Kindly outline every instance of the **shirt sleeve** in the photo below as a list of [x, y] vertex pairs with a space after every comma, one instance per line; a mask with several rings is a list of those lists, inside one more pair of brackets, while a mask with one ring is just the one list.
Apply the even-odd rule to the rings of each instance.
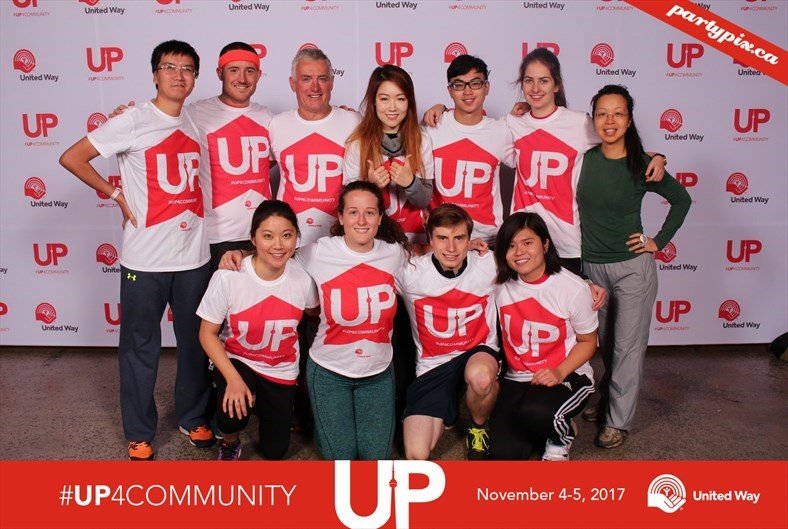
[[360, 145], [358, 141], [354, 141], [346, 146], [343, 162], [343, 185], [362, 179], [360, 160]]
[[[215, 324], [219, 324], [223, 323], [229, 311], [230, 303], [230, 294], [229, 285], [227, 279], [227, 271], [220, 270], [215, 272], [210, 281], [208, 287], [196, 312], [198, 316], [207, 321]], [[244, 272], [229, 272], [229, 274], [242, 273]]]
[[317, 247], [317, 242], [299, 247], [293, 257], [314, 280], [314, 276], [309, 265], [313, 262]]
[[139, 110], [130, 108], [124, 111], [124, 113], [111, 118], [97, 129], [87, 134], [87, 138], [96, 149], [102, 157], [107, 158], [120, 153], [128, 151], [133, 147], [135, 134], [134, 116]]
[[504, 147], [500, 163], [514, 169], [516, 161], [515, 158], [514, 139], [514, 135], [506, 120], [505, 116], [504, 118], [500, 118], [506, 125], [505, 130]]
[[597, 312], [592, 309], [593, 302], [590, 290], [585, 283], [580, 283], [577, 294], [572, 301], [569, 321], [576, 334], [588, 334], [594, 332], [598, 327], [598, 317]]
[[646, 183], [646, 190], [657, 193], [669, 202], [670, 208], [663, 224], [657, 235], [653, 237], [658, 249], [662, 249], [674, 236], [683, 223], [690, 208], [691, 204], [691, 197], [684, 187], [671, 175], [666, 173], [664, 178], [659, 182], [650, 182]]

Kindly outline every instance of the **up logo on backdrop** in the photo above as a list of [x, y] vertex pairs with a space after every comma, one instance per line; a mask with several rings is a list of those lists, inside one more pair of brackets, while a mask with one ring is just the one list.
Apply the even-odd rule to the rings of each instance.
[[687, 493], [684, 485], [680, 479], [673, 475], [669, 474], [662, 474], [653, 479], [648, 488], [647, 501], [647, 506], [657, 508], [666, 513], [671, 514], [679, 510], [686, 502]]
[[[108, 182], [114, 187], [122, 189], [122, 183], [120, 175], [111, 175], [107, 177]], [[109, 195], [103, 193], [99, 191], [96, 191], [96, 195], [103, 200], [110, 200]]]
[[765, 108], [755, 108], [745, 109], [735, 108], [734, 113], [733, 123], [736, 131], [743, 134], [750, 133], [758, 133], [760, 126], [770, 121], [771, 114], [769, 110]]
[[384, 58], [383, 51], [384, 43], [376, 42], [375, 45], [375, 58], [376, 62], [380, 67], [389, 64], [402, 67], [403, 58], [404, 59], [413, 55], [414, 51], [414, 47], [412, 43], [408, 42], [392, 42], [388, 43], [388, 58]]
[[691, 172], [677, 172], [675, 175], [676, 180], [685, 188], [690, 188], [696, 186], [698, 182], [698, 174]]
[[106, 302], [103, 304], [104, 312], [104, 316], [106, 323], [112, 326], [119, 326], [121, 322], [121, 303], [115, 303], [115, 314], [113, 314], [113, 309], [111, 304]]
[[20, 49], [13, 55], [13, 69], [28, 73], [32, 72], [36, 66], [36, 62], [34, 54], [30, 50], [24, 49]]
[[704, 48], [701, 44], [695, 43], [683, 43], [674, 45], [674, 43], [668, 43], [666, 51], [666, 59], [668, 66], [675, 69], [684, 68], [692, 68], [694, 61], [700, 58], [704, 55]]
[[727, 240], [726, 247], [726, 257], [730, 263], [751, 262], [752, 256], [761, 252], [763, 248], [763, 243], [759, 240], [742, 240], [738, 241], [738, 248], [734, 240]]
[[[533, 49], [543, 48], [547, 49], [557, 56], [560, 54], [560, 47], [558, 43], [544, 41], [546, 42], [536, 42]], [[529, 51], [529, 42], [522, 42], [521, 49], [521, 58], [526, 56]]]
[[43, 252], [42, 250], [42, 246], [37, 243], [32, 244], [34, 261], [40, 266], [58, 266], [60, 259], [68, 255], [68, 247], [63, 243], [47, 243], [43, 245]]
[[684, 315], [688, 314], [691, 311], [692, 305], [689, 300], [671, 300], [664, 302], [661, 300], [657, 300], [655, 308], [655, 316], [658, 322], [663, 323], [678, 323]]
[[112, 72], [114, 64], [120, 62], [124, 56], [123, 50], [118, 47], [100, 47], [97, 51], [92, 48], [86, 48], [86, 63], [89, 69], [96, 73], [104, 71]]
[[168, 137], [155, 146], [148, 149], [145, 154], [148, 194], [148, 209], [146, 219], [146, 227], [150, 227], [176, 217], [186, 211], [191, 211], [198, 217], [204, 217], [203, 198], [198, 177], [200, 158], [199, 144], [180, 130], [176, 130]]
[[31, 121], [31, 116], [28, 114], [22, 114], [22, 121], [24, 134], [29, 138], [48, 137], [51, 129], [57, 127], [59, 120], [57, 115], [52, 113], [38, 113], [32, 116], [32, 124]]
[[[340, 522], [348, 528], [378, 529], [385, 525], [393, 515], [397, 529], [408, 529], [410, 525], [410, 505], [416, 503], [427, 503], [435, 501], [443, 494], [446, 484], [445, 474], [438, 464], [428, 461], [394, 461], [382, 460], [377, 462], [377, 480], [376, 487], [361, 486], [351, 487], [351, 466], [374, 464], [362, 462], [334, 461], [335, 476], [334, 483], [335, 489], [334, 508]], [[358, 515], [352, 505], [351, 496], [369, 492], [373, 490], [377, 492], [377, 500], [375, 509], [371, 514], [364, 516]], [[427, 485], [421, 489], [410, 489], [411, 476], [424, 476], [427, 480]]]
[[457, 56], [468, 54], [468, 50], [462, 43], [458, 42], [452, 42], [445, 48], [444, 53], [444, 62], [451, 63]]

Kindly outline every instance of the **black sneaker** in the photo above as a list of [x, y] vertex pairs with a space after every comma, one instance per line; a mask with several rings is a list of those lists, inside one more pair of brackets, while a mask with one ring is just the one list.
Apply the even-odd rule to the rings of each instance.
[[490, 458], [489, 449], [489, 434], [486, 427], [481, 427], [473, 426], [467, 429], [466, 446], [468, 448], [467, 459], [470, 460], [486, 460]]
[[241, 453], [241, 444], [240, 440], [232, 443], [222, 440], [219, 444], [218, 459], [220, 461], [235, 461], [239, 460]]

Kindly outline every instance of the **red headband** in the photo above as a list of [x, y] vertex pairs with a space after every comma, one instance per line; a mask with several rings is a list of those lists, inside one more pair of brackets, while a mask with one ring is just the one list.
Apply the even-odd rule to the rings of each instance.
[[227, 52], [220, 56], [218, 63], [220, 69], [230, 62], [239, 61], [252, 62], [259, 70], [260, 64], [260, 60], [257, 54], [244, 49], [235, 49]]

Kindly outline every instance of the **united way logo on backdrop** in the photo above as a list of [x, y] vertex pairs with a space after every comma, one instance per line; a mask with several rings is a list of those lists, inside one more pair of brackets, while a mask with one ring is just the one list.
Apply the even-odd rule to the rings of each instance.
[[733, 141], [740, 142], [765, 142], [770, 139], [765, 134], [766, 125], [771, 121], [771, 111], [766, 108], [735, 108], [733, 111], [733, 128], [738, 135], [733, 137]]
[[444, 62], [451, 63], [454, 59], [460, 55], [468, 54], [468, 51], [464, 44], [457, 42], [453, 42], [448, 45], [444, 51]]
[[704, 56], [704, 46], [698, 43], [667, 43], [666, 50], [666, 61], [670, 70], [666, 73], [666, 77], [671, 78], [696, 78], [702, 76], [702, 72], [698, 71], [699, 59]]
[[414, 47], [412, 43], [408, 42], [375, 42], [375, 58], [377, 65], [382, 66], [389, 64], [395, 65], [401, 67], [404, 59], [412, 56], [414, 52]]
[[687, 331], [691, 328], [686, 324], [687, 320], [687, 315], [692, 311], [692, 304], [690, 300], [678, 299], [671, 300], [657, 300], [655, 306], [655, 319], [660, 324], [653, 328], [657, 331], [668, 332], [683, 331]]
[[102, 0], [77, 0], [77, 3], [84, 4], [83, 13], [89, 15], [123, 15], [125, 12], [125, 8], [117, 5], [100, 5]]
[[684, 262], [681, 261], [678, 250], [674, 242], [670, 242], [654, 254], [655, 260], [660, 262], [657, 267], [661, 271], [681, 271], [694, 272], [698, 270], [699, 266], [696, 264]]
[[736, 204], [751, 204], [766, 205], [769, 201], [771, 197], [758, 195], [746, 194], [750, 187], [748, 176], [741, 172], [734, 172], [727, 178], [725, 185], [725, 191], [730, 194], [730, 202]]
[[34, 317], [36, 321], [41, 322], [41, 330], [48, 332], [73, 333], [74, 334], [78, 333], [79, 327], [76, 325], [68, 323], [64, 324], [56, 324], [58, 317], [57, 311], [51, 303], [47, 302], [42, 302], [37, 305], [34, 312]]
[[97, 247], [95, 255], [96, 262], [100, 264], [103, 273], [112, 274], [120, 274], [120, 267], [114, 266], [118, 261], [118, 253], [116, 248], [112, 244], [106, 243], [102, 243]]
[[227, 3], [227, 9], [232, 12], [241, 13], [246, 13], [253, 12], [257, 13], [262, 12], [268, 12], [270, 8], [270, 5], [262, 2], [250, 0], [231, 0], [231, 2]]
[[88, 117], [86, 123], [87, 132], [89, 133], [92, 132], [108, 121], [107, 116], [99, 112], [95, 112]]
[[529, 53], [529, 49], [532, 50], [540, 48], [543, 48], [547, 49], [557, 56], [559, 56], [560, 52], [560, 47], [558, 43], [545, 41], [543, 42], [538, 42], [532, 43], [526, 42], [522, 42], [521, 47], [521, 57], [525, 57]]
[[554, 10], [563, 11], [567, 4], [566, 1], [561, 2], [555, 1], [523, 1], [522, 5], [524, 9], [533, 10], [533, 9], [540, 10]]
[[740, 61], [734, 58], [732, 62], [737, 68], [737, 75], [740, 77], [758, 77], [764, 75], [763, 73], [757, 70], [750, 65]]
[[615, 58], [615, 52], [610, 44], [602, 42], [593, 46], [590, 53], [590, 63], [598, 66], [595, 70], [596, 76], [614, 76], [635, 77], [637, 72], [635, 69], [618, 66], [619, 67], [612, 68]]
[[742, 309], [740, 305], [736, 300], [729, 299], [722, 302], [718, 310], [718, 317], [721, 321], [722, 327], [724, 329], [759, 329], [761, 322], [748, 320], [738, 320], [742, 313]]
[[730, 239], [726, 241], [725, 256], [730, 265], [724, 267], [726, 271], [759, 271], [761, 267], [759, 266], [760, 256], [764, 246], [761, 240], [751, 239], [734, 240]]
[[19, 80], [25, 82], [57, 82], [60, 76], [59, 74], [48, 72], [35, 72], [38, 65], [34, 54], [31, 50], [25, 49], [20, 49], [15, 52], [12, 59], [14, 70], [20, 71]]
[[68, 209], [68, 201], [56, 200], [43, 200], [47, 194], [47, 187], [43, 179], [36, 176], [32, 176], [26, 180], [23, 187], [25, 196], [30, 198], [30, 207], [35, 208], [57, 208]]
[[693, 141], [702, 142], [705, 136], [696, 132], [678, 133], [684, 125], [684, 118], [679, 110], [671, 108], [664, 111], [661, 115], [659, 121], [659, 128], [665, 130], [664, 138], [668, 141]]

